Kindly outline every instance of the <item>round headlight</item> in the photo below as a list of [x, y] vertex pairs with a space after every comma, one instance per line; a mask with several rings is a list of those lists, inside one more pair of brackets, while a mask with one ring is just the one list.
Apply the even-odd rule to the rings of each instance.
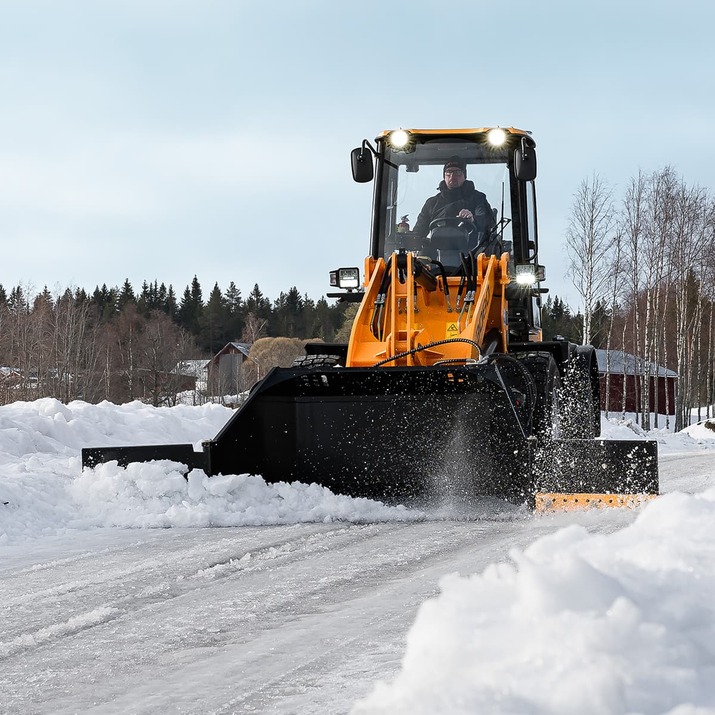
[[389, 142], [392, 148], [397, 149], [403, 149], [409, 145], [410, 141], [410, 136], [408, 132], [400, 129], [401, 130], [396, 130], [390, 133], [389, 138]]
[[489, 131], [487, 135], [488, 140], [491, 145], [497, 147], [504, 145], [507, 139], [507, 135], [506, 131], [500, 128], [496, 128]]

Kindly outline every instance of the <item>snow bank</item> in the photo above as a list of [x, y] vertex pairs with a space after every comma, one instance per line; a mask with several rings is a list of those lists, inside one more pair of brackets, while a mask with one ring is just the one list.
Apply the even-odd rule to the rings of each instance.
[[601, 424], [602, 436], [607, 439], [654, 439], [658, 442], [659, 454], [676, 454], [696, 451], [700, 449], [706, 450], [715, 448], [715, 419], [708, 419], [692, 425], [677, 433], [673, 433], [670, 429], [662, 428], [652, 429], [647, 432], [642, 429], [633, 418], [621, 419], [612, 417], [607, 419], [602, 416]]
[[18, 402], [0, 408], [0, 545], [80, 529], [103, 527], [237, 526], [297, 523], [301, 522], [411, 520], [424, 518], [421, 513], [372, 501], [339, 496], [314, 484], [266, 484], [262, 478], [236, 474], [208, 479], [199, 469], [191, 473], [187, 482], [180, 471], [180, 465], [167, 461], [131, 465], [124, 469], [111, 462], [82, 472], [80, 453], [82, 447], [147, 444], [192, 443], [197, 450], [202, 440], [215, 436], [233, 411], [217, 404], [155, 408], [139, 402], [117, 405], [106, 402], [96, 405], [77, 401], [66, 405], [50, 398], [32, 402]]
[[600, 715], [607, 713], [715, 713], [715, 488], [698, 495], [670, 494], [651, 502], [630, 526], [608, 535], [590, 535], [583, 526], [571, 525], [537, 541], [525, 551], [512, 551], [510, 563], [494, 564], [480, 574], [467, 577], [451, 576], [442, 580], [440, 596], [424, 603], [410, 632], [401, 671], [392, 684], [379, 683], [371, 695], [353, 708], [353, 715], [388, 713], [538, 713]]
[[683, 429], [681, 434], [685, 435], [703, 444], [707, 442], [715, 439], [715, 419], [707, 419]]
[[200, 470], [193, 470], [185, 480], [177, 465], [165, 460], [146, 464], [131, 464], [125, 469], [118, 467], [115, 462], [99, 466], [93, 470], [86, 470], [70, 484], [69, 493], [80, 508], [82, 516], [72, 522], [74, 526], [163, 527], [192, 527], [288, 524], [303, 522], [329, 522], [339, 520], [355, 522], [415, 519], [421, 516], [402, 507], [388, 507], [379, 502], [336, 495], [326, 488], [315, 484], [287, 483], [268, 484], [260, 477], [245, 475], [221, 475], [209, 478]]

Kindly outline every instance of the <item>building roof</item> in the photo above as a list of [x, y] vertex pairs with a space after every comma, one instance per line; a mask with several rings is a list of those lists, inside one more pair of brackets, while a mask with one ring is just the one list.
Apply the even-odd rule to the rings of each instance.
[[213, 364], [217, 364], [223, 355], [240, 354], [244, 356], [245, 359], [248, 355], [251, 345], [250, 343], [246, 343], [234, 341], [231, 341], [218, 351], [210, 361]]
[[[641, 375], [645, 373], [648, 362], [642, 358], [636, 356], [619, 350], [614, 350], [608, 351], [601, 349], [596, 349], [599, 373], [605, 373], [607, 368], [607, 355], [608, 357], [608, 369], [611, 374]], [[651, 361], [649, 371], [652, 376], [657, 375], [661, 377], [678, 378], [677, 373], [664, 367], [657, 365]]]
[[228, 348], [232, 348], [243, 354], [246, 357], [251, 347], [251, 343], [246, 343], [234, 341], [230, 341], [221, 351], [222, 352]]
[[191, 359], [189, 360], [183, 360], [178, 363], [174, 371], [177, 374], [192, 377], [200, 378], [205, 377], [205, 371], [210, 360], [208, 359]]

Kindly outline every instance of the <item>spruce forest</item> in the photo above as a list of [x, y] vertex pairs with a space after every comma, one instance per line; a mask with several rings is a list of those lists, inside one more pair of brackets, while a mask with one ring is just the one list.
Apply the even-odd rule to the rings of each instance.
[[[271, 303], [256, 284], [245, 299], [233, 282], [223, 292], [216, 283], [206, 298], [196, 276], [179, 298], [171, 285], [145, 282], [137, 292], [127, 280], [121, 288], [102, 286], [89, 295], [84, 289], [66, 290], [56, 297], [46, 288], [35, 296], [19, 285], [8, 291], [0, 285], [0, 396], [1, 403], [50, 397], [66, 402], [79, 398], [91, 402], [106, 400], [118, 403], [139, 399], [156, 405], [169, 403], [187, 382], [178, 367], [186, 361], [210, 358], [230, 341], [240, 341], [250, 346], [267, 337], [294, 338], [287, 354], [280, 341], [273, 352], [264, 350], [260, 360], [265, 371], [292, 358], [301, 351], [304, 339], [333, 340], [345, 321], [346, 304], [330, 304], [323, 298], [315, 302], [292, 287]], [[245, 389], [258, 376], [247, 371]]]

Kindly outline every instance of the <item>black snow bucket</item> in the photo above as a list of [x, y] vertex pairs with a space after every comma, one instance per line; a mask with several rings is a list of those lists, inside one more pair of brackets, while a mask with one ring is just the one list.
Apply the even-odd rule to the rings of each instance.
[[315, 482], [341, 494], [392, 501], [454, 493], [494, 496], [522, 502], [532, 494], [532, 450], [522, 428], [523, 395], [505, 384], [497, 366], [487, 364], [457, 367], [353, 368], [275, 368], [257, 387], [215, 439], [204, 444], [206, 470], [210, 474], [246, 473], [259, 474], [268, 482]]

